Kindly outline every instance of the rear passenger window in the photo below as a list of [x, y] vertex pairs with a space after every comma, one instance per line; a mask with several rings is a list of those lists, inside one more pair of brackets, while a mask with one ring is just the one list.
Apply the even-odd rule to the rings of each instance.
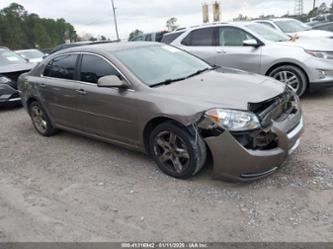
[[215, 28], [203, 28], [201, 29], [195, 30], [190, 33], [182, 42], [182, 44], [192, 46], [216, 46], [217, 29]]
[[185, 32], [178, 32], [176, 33], [170, 33], [164, 34], [164, 35], [161, 41], [163, 43], [169, 44], [171, 43], [182, 34]]
[[114, 68], [111, 64], [110, 64], [104, 59], [98, 56], [92, 55], [83, 55], [82, 59], [80, 76], [80, 80], [84, 82], [94, 83], [97, 84], [98, 79], [102, 77], [111, 75], [115, 75], [121, 78], [120, 74]]
[[153, 35], [149, 34], [145, 36], [145, 41], [152, 41], [152, 36]]
[[77, 55], [63, 55], [55, 58], [50, 61], [46, 67], [43, 74], [44, 76], [63, 79], [73, 80], [74, 78], [75, 66], [76, 68]]
[[275, 29], [275, 28], [271, 23], [263, 22], [257, 22], [268, 27]]

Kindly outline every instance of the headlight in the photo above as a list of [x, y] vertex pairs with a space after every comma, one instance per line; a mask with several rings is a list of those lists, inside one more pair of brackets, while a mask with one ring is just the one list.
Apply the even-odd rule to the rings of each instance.
[[251, 130], [255, 129], [260, 128], [260, 123], [257, 116], [253, 113], [244, 111], [231, 110], [223, 109], [211, 109], [204, 114], [208, 118], [217, 125], [222, 128], [225, 129], [232, 131], [240, 131]]
[[11, 82], [11, 79], [7, 78], [9, 77], [3, 76], [0, 75], [0, 84], [7, 84]]
[[312, 56], [319, 58], [326, 59], [333, 59], [333, 52], [323, 51], [306, 50], [305, 50], [305, 52]]

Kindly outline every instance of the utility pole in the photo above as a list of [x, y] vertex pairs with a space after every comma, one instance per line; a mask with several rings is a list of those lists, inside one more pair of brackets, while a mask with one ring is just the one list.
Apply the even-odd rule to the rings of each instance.
[[117, 20], [116, 13], [116, 9], [114, 5], [114, 1], [112, 0], [111, 1], [113, 11], [114, 19], [116, 34], [116, 35], [118, 41], [120, 40], [118, 30]]
[[316, 5], [316, 0], [313, 0], [313, 9], [315, 9]]
[[303, 0], [295, 0], [295, 15], [302, 15], [304, 10], [303, 5]]

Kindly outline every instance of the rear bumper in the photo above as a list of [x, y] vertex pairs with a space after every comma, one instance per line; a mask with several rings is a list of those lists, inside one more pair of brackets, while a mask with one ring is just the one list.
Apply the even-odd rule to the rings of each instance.
[[[271, 129], [278, 136], [278, 145], [276, 148], [267, 150], [253, 150], [244, 148], [233, 136], [230, 132], [226, 131], [217, 137], [208, 137], [205, 140], [212, 153], [214, 164], [214, 178], [231, 181], [247, 181], [260, 179], [273, 173], [280, 167], [290, 154], [294, 152], [300, 143], [300, 137], [304, 129], [304, 124], [302, 114], [300, 113], [281, 123], [274, 123]], [[296, 126], [290, 127], [290, 124], [296, 124]]]

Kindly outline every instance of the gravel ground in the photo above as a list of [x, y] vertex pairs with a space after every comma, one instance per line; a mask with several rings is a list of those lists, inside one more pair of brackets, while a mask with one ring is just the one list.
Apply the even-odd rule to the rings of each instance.
[[314, 93], [302, 98], [306, 127], [301, 146], [285, 165], [275, 174], [265, 179], [248, 184], [231, 184], [211, 179], [212, 171], [211, 167], [207, 167], [192, 179], [186, 181], [173, 179], [165, 175], [155, 168], [155, 164], [147, 156], [111, 145], [63, 132], [51, 138], [40, 137], [34, 130], [27, 114], [22, 108], [0, 109], [0, 241], [173, 241], [333, 241], [333, 89]]

